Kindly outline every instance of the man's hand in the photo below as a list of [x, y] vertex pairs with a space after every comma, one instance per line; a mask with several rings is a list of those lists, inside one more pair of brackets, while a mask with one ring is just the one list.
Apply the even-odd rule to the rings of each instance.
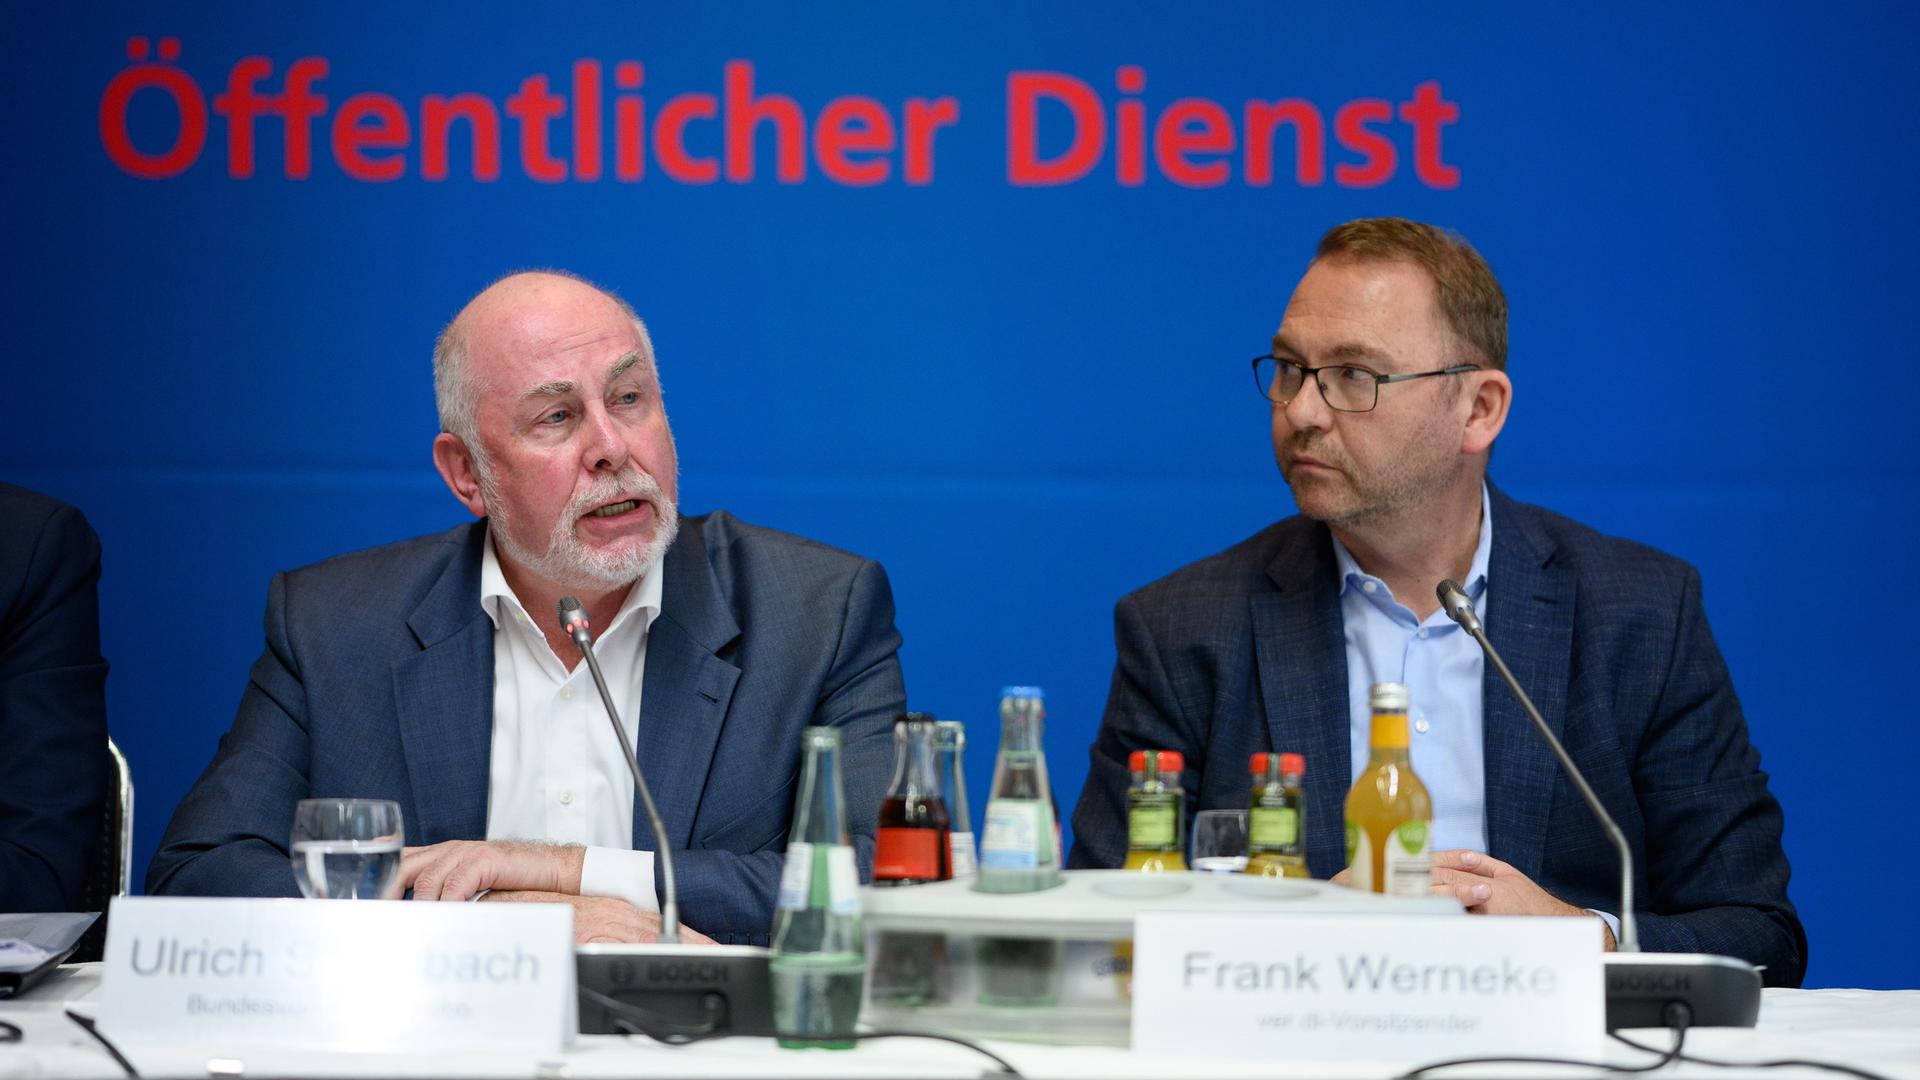
[[1595, 917], [1602, 925], [1606, 949], [1611, 951], [1615, 945], [1610, 925], [1588, 910], [1565, 903], [1544, 890], [1512, 866], [1481, 852], [1465, 849], [1440, 851], [1433, 854], [1433, 894], [1454, 897], [1471, 914], [1569, 916]]
[[[485, 896], [482, 902], [541, 902], [570, 904], [574, 909], [574, 931], [576, 944], [603, 943], [649, 943], [658, 941], [662, 918], [658, 913], [641, 911], [625, 900], [608, 897], [586, 897], [542, 891], [496, 890]], [[713, 939], [683, 924], [680, 931], [683, 943], [714, 944]]]
[[[1593, 916], [1592, 912], [1566, 903], [1548, 893], [1510, 865], [1483, 853], [1465, 849], [1435, 852], [1432, 858], [1432, 893], [1456, 899], [1471, 914], [1574, 916]], [[1605, 949], [1612, 952], [1616, 946], [1611, 926], [1604, 920], [1594, 916], [1601, 923]], [[1349, 867], [1330, 878], [1331, 883], [1345, 886], [1351, 884]]]
[[412, 888], [414, 900], [464, 901], [490, 889], [521, 890], [578, 895], [585, 848], [516, 841], [450, 841], [430, 846], [404, 849], [399, 872], [399, 889]]

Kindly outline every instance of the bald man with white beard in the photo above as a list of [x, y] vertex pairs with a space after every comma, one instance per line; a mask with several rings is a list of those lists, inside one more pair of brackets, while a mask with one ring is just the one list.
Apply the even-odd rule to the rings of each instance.
[[[686, 519], [677, 514], [677, 457], [647, 329], [625, 301], [568, 273], [510, 274], [476, 296], [443, 331], [433, 358], [441, 426], [432, 457], [450, 492], [480, 521], [278, 575], [270, 586], [264, 649], [217, 755], [177, 810], [148, 873], [150, 894], [296, 896], [286, 843], [296, 801], [314, 796], [392, 799], [401, 805], [409, 843], [400, 874], [413, 899], [569, 902], [580, 941], [650, 941], [659, 930], [657, 850], [671, 846], [689, 938], [767, 943], [806, 726], [841, 729], [848, 820], [865, 874], [891, 763], [891, 724], [905, 704], [890, 586], [879, 564], [797, 537], [745, 524], [722, 511]], [[596, 651], [668, 831], [657, 838], [639, 811], [622, 753], [579, 653], [554, 616], [559, 597], [581, 599], [596, 630]]]

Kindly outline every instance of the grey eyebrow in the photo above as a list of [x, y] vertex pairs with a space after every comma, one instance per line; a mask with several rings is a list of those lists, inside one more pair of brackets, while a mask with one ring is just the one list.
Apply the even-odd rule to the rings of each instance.
[[576, 390], [576, 384], [569, 380], [554, 380], [539, 384], [531, 388], [522, 395], [522, 401], [538, 397], [556, 397], [568, 395]]
[[628, 353], [615, 363], [609, 370], [607, 378], [609, 382], [617, 378], [642, 361], [642, 356], [638, 351]]

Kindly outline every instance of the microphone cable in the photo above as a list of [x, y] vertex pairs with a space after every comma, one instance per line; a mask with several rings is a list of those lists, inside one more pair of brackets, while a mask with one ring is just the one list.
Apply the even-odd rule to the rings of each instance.
[[[1732, 1061], [1699, 1057], [1692, 1054], [1676, 1053], [1675, 1059], [1687, 1063], [1711, 1067], [1741, 1069], [1783, 1068], [1796, 1067], [1830, 1071], [1867, 1080], [1892, 1080], [1887, 1076], [1857, 1067], [1836, 1063], [1804, 1059], [1782, 1059], [1759, 1061]], [[1659, 1051], [1612, 1031], [1611, 1036], [1618, 1041], [1635, 1049], [1647, 1052]]]
[[1667, 1006], [1664, 1014], [1668, 1027], [1674, 1034], [1673, 1047], [1664, 1051], [1634, 1043], [1628, 1044], [1639, 1050], [1659, 1055], [1658, 1060], [1645, 1065], [1626, 1067], [1601, 1062], [1546, 1057], [1510, 1056], [1467, 1057], [1445, 1060], [1421, 1066], [1400, 1075], [1394, 1080], [1415, 1080], [1431, 1072], [1455, 1066], [1497, 1064], [1556, 1065], [1623, 1074], [1651, 1073], [1684, 1058], [1682, 1052], [1691, 1022], [1691, 1011], [1684, 1003], [1672, 1002]]

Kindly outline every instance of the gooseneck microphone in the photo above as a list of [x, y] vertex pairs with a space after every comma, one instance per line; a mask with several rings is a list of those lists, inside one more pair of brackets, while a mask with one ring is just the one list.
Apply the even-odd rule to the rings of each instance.
[[617, 737], [656, 841], [655, 857], [660, 863], [662, 871], [662, 925], [658, 940], [663, 944], [677, 944], [681, 941], [677, 886], [673, 860], [667, 839], [667, 833], [638, 762], [635, 752], [618, 714], [593, 649], [588, 616], [578, 598], [568, 596], [560, 599], [558, 604], [559, 622], [578, 647], [587, 664], [609, 720]]
[[1616, 945], [1618, 952], [1605, 958], [1606, 1028], [1667, 1027], [1672, 1006], [1684, 1008], [1691, 1026], [1753, 1027], [1757, 1022], [1761, 992], [1760, 971], [1749, 963], [1731, 957], [1698, 953], [1640, 953], [1634, 909], [1632, 852], [1623, 834], [1488, 638], [1467, 596], [1455, 580], [1441, 581], [1435, 592], [1446, 615], [1472, 636], [1517, 699], [1616, 848], [1621, 862], [1620, 932]]
[[1616, 849], [1621, 863], [1621, 910], [1619, 914], [1621, 930], [1616, 946], [1619, 952], [1639, 952], [1635, 916], [1631, 850], [1621, 830], [1595, 794], [1579, 769], [1506, 665], [1486, 635], [1469, 599], [1459, 585], [1451, 579], [1445, 579], [1436, 588], [1437, 596], [1448, 617], [1474, 638], [1528, 715]]

